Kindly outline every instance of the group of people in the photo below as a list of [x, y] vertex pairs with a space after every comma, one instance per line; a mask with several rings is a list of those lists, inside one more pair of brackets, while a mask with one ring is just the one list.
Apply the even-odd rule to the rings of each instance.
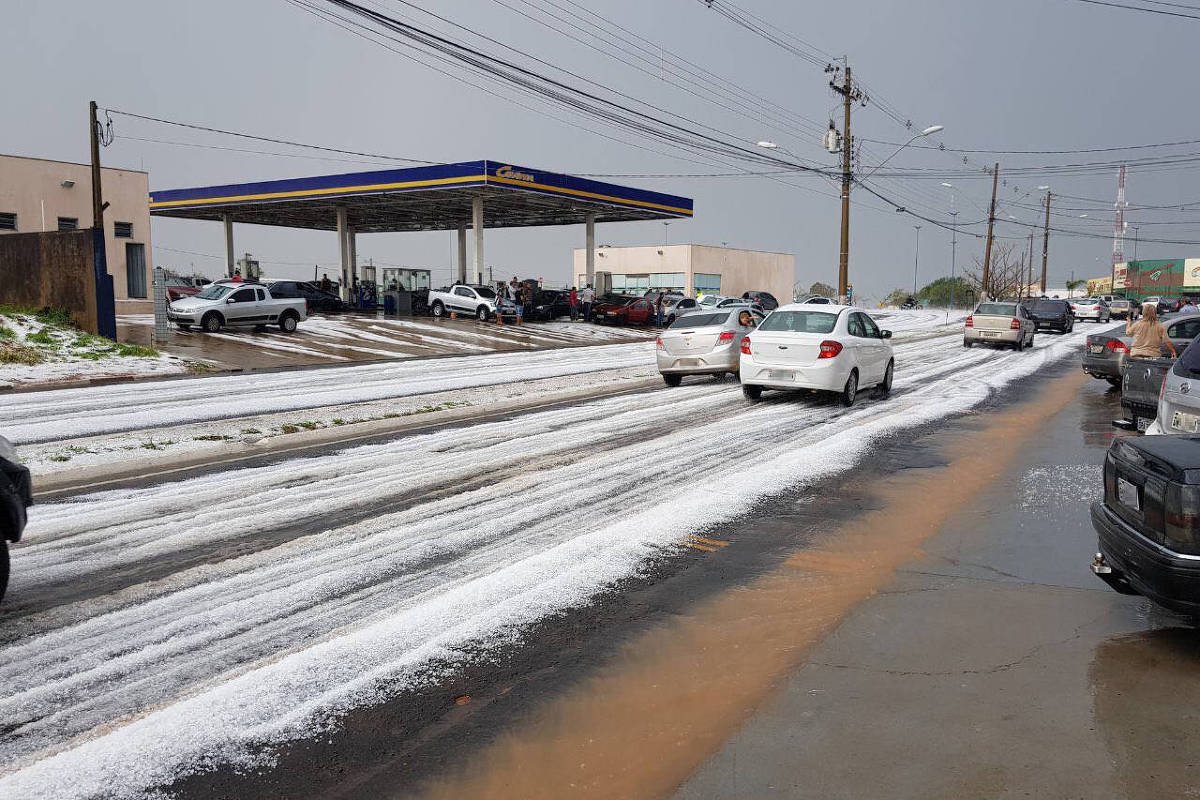
[[[510, 282], [506, 283], [502, 281], [497, 282], [495, 289], [498, 301], [507, 300], [515, 305], [517, 322], [521, 324], [525, 315], [532, 312], [534, 300], [534, 289], [530, 283], [519, 281], [514, 275]], [[498, 315], [498, 319], [502, 319], [502, 315]]]

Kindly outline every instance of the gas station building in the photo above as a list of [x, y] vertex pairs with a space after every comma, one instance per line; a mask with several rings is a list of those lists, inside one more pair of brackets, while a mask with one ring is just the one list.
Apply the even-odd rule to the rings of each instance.
[[[480, 161], [150, 192], [150, 215], [221, 222], [224, 230], [227, 274], [232, 275], [235, 267], [235, 224], [243, 223], [337, 232], [343, 292], [359, 278], [355, 238], [361, 233], [433, 231], [458, 231], [457, 277], [460, 282], [480, 282], [485, 271], [485, 228], [583, 224], [585, 228], [582, 268], [585, 282], [595, 284], [596, 259], [595, 230], [596, 223], [685, 219], [693, 217], [692, 199], [494, 161]], [[471, 243], [473, 269], [468, 270], [468, 239]]]

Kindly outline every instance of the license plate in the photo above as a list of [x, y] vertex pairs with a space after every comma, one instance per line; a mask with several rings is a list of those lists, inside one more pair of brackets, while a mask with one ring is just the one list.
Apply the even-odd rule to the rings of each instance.
[[986, 338], [994, 338], [1000, 335], [998, 332], [985, 331], [981, 334]]
[[1130, 482], [1118, 476], [1117, 481], [1118, 499], [1120, 503], [1132, 509], [1140, 511], [1140, 505], [1137, 487]]
[[1174, 412], [1172, 420], [1172, 427], [1177, 430], [1193, 433], [1200, 432], [1200, 416], [1184, 412]]
[[678, 360], [678, 365], [684, 367], [693, 367], [699, 365], [699, 359], [693, 358], [684, 358]]
[[772, 370], [769, 373], [769, 379], [774, 380], [781, 380], [790, 381], [794, 379], [794, 373], [790, 371]]
[[1099, 355], [1103, 354], [1104, 350], [1104, 345], [1091, 345], [1090, 348], [1090, 352], [1094, 355]]
[[1143, 417], [1138, 417], [1136, 425], [1138, 432], [1145, 432], [1153, 421], [1151, 418]]

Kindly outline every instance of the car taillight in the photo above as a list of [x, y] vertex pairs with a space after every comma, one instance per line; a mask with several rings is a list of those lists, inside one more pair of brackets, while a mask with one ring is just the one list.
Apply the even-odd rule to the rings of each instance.
[[734, 340], [734, 333], [731, 331], [725, 331], [720, 334], [718, 338], [718, 343], [728, 342]]
[[969, 328], [973, 328], [973, 316], [967, 316], [965, 323], [965, 327]]
[[1200, 554], [1200, 486], [1184, 485], [1169, 482], [1166, 487], [1164, 509], [1164, 529], [1166, 540], [1163, 544], [1172, 551], [1187, 554]]
[[1130, 352], [1128, 346], [1124, 343], [1117, 339], [1113, 339], [1106, 342], [1105, 346], [1108, 350], [1116, 352], [1117, 351]]
[[819, 359], [829, 359], [834, 358], [839, 355], [843, 348], [839, 342], [827, 340], [820, 343], [820, 350]]
[[1010, 324], [1010, 329], [1015, 330], [1019, 330], [1021, 326], [1019, 319], [1013, 318]]
[[663, 341], [661, 337], [656, 337], [656, 350], [663, 350], [665, 349]]
[[749, 335], [742, 338], [740, 345], [740, 352], [743, 354], [752, 355], [751, 346], [751, 341]]

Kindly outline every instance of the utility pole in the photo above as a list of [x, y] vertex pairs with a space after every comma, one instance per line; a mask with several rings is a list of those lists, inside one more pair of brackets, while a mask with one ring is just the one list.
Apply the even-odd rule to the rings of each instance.
[[917, 293], [919, 262], [919, 233], [922, 226], [920, 225], [914, 225], [916, 236], [914, 262], [914, 273], [913, 296], [915, 297]]
[[852, 155], [853, 141], [851, 133], [851, 109], [852, 103], [862, 98], [862, 92], [853, 85], [850, 66], [846, 63], [841, 85], [837, 84], [836, 77], [830, 81], [830, 87], [843, 97], [844, 115], [842, 137], [842, 172], [841, 217], [838, 292], [840, 300], [845, 302], [849, 284], [848, 269], [849, 251], [850, 195], [852, 179]]
[[97, 105], [95, 101], [89, 101], [89, 127], [93, 213], [92, 237], [93, 241], [93, 268], [96, 303], [96, 334], [115, 340], [117, 335], [116, 327], [115, 302], [113, 295], [112, 279], [108, 272], [106, 253], [106, 241], [103, 217], [104, 211], [108, 204], [103, 201], [101, 178], [100, 151], [102, 132], [97, 116]]
[[1029, 237], [1029, 242], [1027, 264], [1027, 279], [1025, 284], [1032, 297], [1033, 275], [1034, 241], [1034, 233], [1031, 229]]
[[998, 179], [999, 165], [996, 161], [993, 172], [993, 187], [989, 212], [985, 251], [982, 270], [981, 289], [981, 300], [988, 299], [988, 289], [990, 276], [991, 254], [993, 243], [993, 237]]
[[93, 228], [103, 231], [103, 214], [105, 206], [102, 197], [100, 153], [100, 130], [97, 115], [97, 105], [95, 101], [89, 101], [89, 118], [93, 215]]
[[1045, 206], [1045, 221], [1042, 260], [1041, 291], [1045, 294], [1047, 287], [1048, 244], [1049, 236], [1050, 210], [1052, 193], [1047, 191]]
[[951, 274], [950, 297], [950, 310], [953, 311], [955, 302], [955, 277], [956, 255], [956, 220], [958, 213], [953, 207], [953, 195], [952, 197], [952, 209], [950, 213], [952, 217], [952, 251]]

